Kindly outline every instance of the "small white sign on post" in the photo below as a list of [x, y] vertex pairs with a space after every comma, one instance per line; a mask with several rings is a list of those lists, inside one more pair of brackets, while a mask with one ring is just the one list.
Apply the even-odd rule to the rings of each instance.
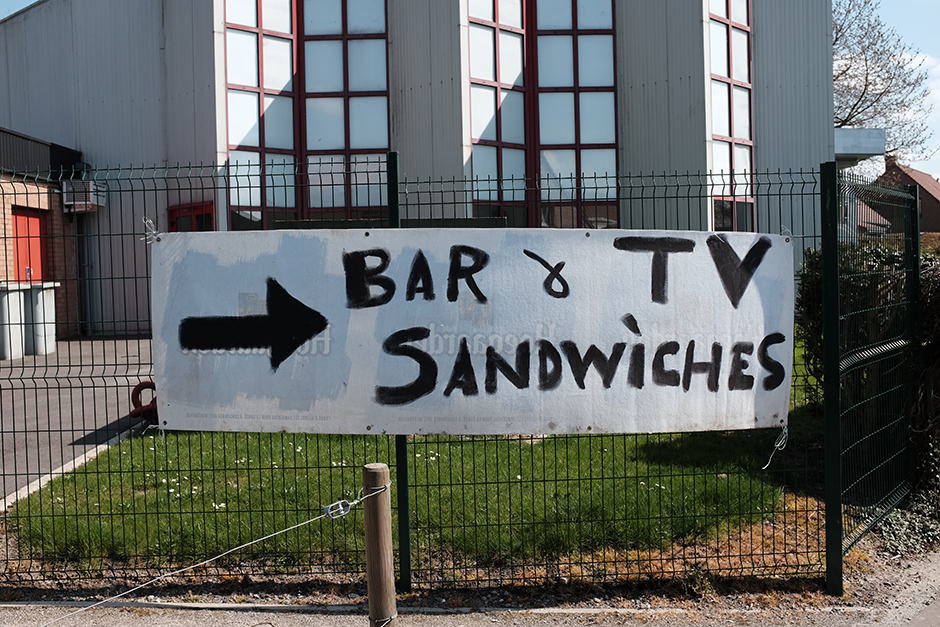
[[470, 434], [687, 431], [777, 427], [786, 425], [793, 354], [793, 248], [788, 237], [758, 234], [604, 230], [509, 229], [287, 231], [163, 234], [153, 245], [154, 354], [160, 423], [168, 429], [407, 434]]

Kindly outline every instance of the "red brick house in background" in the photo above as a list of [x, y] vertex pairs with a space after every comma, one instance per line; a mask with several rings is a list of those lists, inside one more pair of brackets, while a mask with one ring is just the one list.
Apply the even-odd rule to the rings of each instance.
[[[920, 201], [920, 232], [925, 233], [935, 233], [940, 232], [940, 181], [928, 174], [910, 167], [899, 164], [895, 161], [886, 158], [886, 172], [878, 178], [879, 181], [895, 185], [915, 185], [919, 187]], [[903, 225], [892, 225], [892, 230], [903, 230]]]
[[[54, 291], [54, 337], [60, 339], [78, 335], [79, 307], [78, 251], [76, 245], [76, 222], [70, 208], [65, 206], [60, 179], [64, 168], [65, 178], [70, 178], [73, 166], [82, 160], [80, 152], [0, 128], [0, 243], [0, 324], [0, 332], [5, 333], [2, 352], [10, 352], [11, 333], [29, 335], [33, 330], [25, 313], [6, 310], [15, 306], [28, 307], [31, 291], [47, 289]], [[37, 346], [31, 350], [29, 340], [24, 340], [27, 353], [42, 353], [54, 350], [54, 345]], [[53, 340], [53, 329], [49, 328], [49, 340]], [[19, 355], [19, 349], [12, 349], [14, 355]]]

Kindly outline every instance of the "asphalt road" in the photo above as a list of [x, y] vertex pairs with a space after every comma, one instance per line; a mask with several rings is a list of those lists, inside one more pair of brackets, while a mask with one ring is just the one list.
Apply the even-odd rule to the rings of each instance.
[[128, 338], [56, 342], [56, 351], [47, 355], [29, 356], [22, 359], [0, 361], [0, 466], [2, 470], [2, 496], [6, 498], [3, 505], [8, 506], [16, 494], [50, 473], [96, 452], [97, 447], [126, 431], [137, 421], [130, 417], [132, 388], [141, 381], [153, 378], [150, 340]]

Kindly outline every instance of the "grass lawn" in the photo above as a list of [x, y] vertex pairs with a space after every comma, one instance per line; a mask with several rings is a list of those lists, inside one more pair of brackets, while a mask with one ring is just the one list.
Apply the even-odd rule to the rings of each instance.
[[[782, 491], [762, 469], [778, 432], [765, 430], [725, 433], [527, 437], [420, 437], [410, 441], [413, 537], [422, 550], [445, 550], [484, 563], [608, 548], [654, 550], [676, 542], [694, 542], [771, 517], [782, 501]], [[394, 438], [378, 437], [277, 434], [150, 432], [127, 439], [68, 475], [56, 479], [14, 507], [6, 518], [34, 558], [95, 564], [104, 559], [158, 565], [182, 564], [204, 559], [319, 515], [323, 507], [340, 499], [353, 500], [358, 494], [363, 463], [394, 460]], [[229, 563], [248, 560], [302, 564], [312, 560], [362, 563], [362, 517], [356, 508], [348, 518], [319, 521], [230, 555]]]

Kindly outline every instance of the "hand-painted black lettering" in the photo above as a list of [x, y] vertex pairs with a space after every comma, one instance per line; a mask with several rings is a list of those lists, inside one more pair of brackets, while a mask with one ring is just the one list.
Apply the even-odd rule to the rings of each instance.
[[732, 346], [731, 353], [732, 357], [728, 382], [728, 387], [730, 391], [741, 390], [749, 390], [753, 388], [754, 384], [754, 377], [743, 372], [751, 365], [742, 355], [749, 355], [753, 354], [754, 346], [752, 342], [737, 342]]
[[712, 235], [707, 240], [708, 247], [725, 291], [734, 308], [738, 307], [740, 301], [749, 284], [753, 274], [772, 245], [770, 238], [763, 236], [755, 242], [742, 261], [731, 247], [725, 235]]
[[642, 389], [644, 385], [645, 373], [645, 345], [641, 344], [636, 344], [631, 350], [627, 381], [629, 385], [637, 389]]
[[684, 391], [689, 391], [691, 383], [691, 378], [693, 374], [702, 373], [707, 373], [707, 389], [712, 392], [717, 392], [719, 387], [719, 379], [723, 347], [718, 343], [713, 343], [711, 350], [711, 360], [703, 362], [696, 362], [694, 354], [695, 346], [695, 341], [691, 340], [687, 346], [685, 358], [685, 366], [683, 372], [682, 386]]
[[[447, 295], [448, 301], [453, 302], [457, 300], [458, 294], [458, 280], [463, 279], [471, 291], [480, 303], [486, 303], [487, 299], [478, 286], [473, 275], [481, 271], [487, 264], [490, 256], [484, 251], [474, 247], [459, 245], [451, 246], [450, 255], [450, 266], [448, 278]], [[471, 259], [471, 264], [467, 266], [462, 265], [462, 258], [465, 256]]]
[[537, 344], [539, 363], [539, 390], [548, 390], [555, 389], [560, 383], [562, 375], [562, 366], [561, 355], [551, 342], [547, 340], [539, 340]]
[[458, 388], [463, 392], [464, 396], [475, 396], [479, 392], [475, 374], [473, 367], [466, 337], [462, 337], [451, 375], [450, 379], [444, 391], [444, 396], [449, 396], [453, 390]]
[[503, 374], [509, 382], [513, 384], [517, 389], [529, 388], [531, 352], [531, 346], [528, 340], [517, 345], [515, 359], [515, 370], [511, 367], [505, 359], [491, 346], [487, 347], [486, 356], [485, 391], [489, 394], [494, 394], [497, 389], [497, 371]]
[[763, 339], [758, 348], [758, 360], [761, 366], [769, 371], [769, 375], [763, 379], [762, 384], [763, 388], [768, 391], [773, 390], [780, 386], [785, 381], [786, 373], [784, 366], [779, 362], [770, 357], [768, 350], [771, 346], [786, 342], [786, 337], [781, 333], [777, 332], [770, 334]]
[[[387, 250], [377, 248], [363, 251], [355, 251], [351, 253], [343, 252], [343, 262], [346, 280], [347, 307], [351, 309], [358, 309], [383, 305], [389, 302], [394, 295], [396, 287], [394, 281], [383, 273], [389, 268], [390, 256]], [[379, 260], [379, 264], [369, 267], [366, 262], [367, 257], [373, 257]], [[381, 288], [382, 292], [373, 296], [371, 292], [372, 285]]]
[[620, 319], [623, 323], [631, 332], [640, 337], [642, 337], [636, 318], [631, 314], [627, 314]]
[[434, 300], [435, 296], [432, 276], [430, 270], [428, 263], [423, 251], [419, 250], [414, 257], [406, 286], [406, 301], [414, 300], [416, 294], [421, 293], [426, 301]]
[[[555, 298], [565, 298], [570, 295], [570, 289], [568, 283], [561, 274], [561, 270], [566, 266], [564, 261], [559, 262], [553, 266], [538, 255], [528, 250], [523, 250], [523, 254], [540, 263], [549, 273], [543, 283], [543, 287], [548, 294]], [[555, 289], [553, 284], [557, 281], [561, 289]]]
[[570, 341], [562, 341], [561, 346], [567, 359], [576, 383], [580, 389], [585, 389], [585, 378], [588, 370], [592, 364], [601, 376], [604, 388], [610, 388], [626, 345], [622, 342], [614, 344], [609, 358], [593, 344], [586, 350], [583, 358], [575, 342]]
[[668, 272], [667, 265], [669, 253], [684, 253], [691, 252], [696, 244], [693, 240], [671, 237], [647, 237], [631, 236], [614, 239], [614, 247], [619, 250], [635, 252], [649, 252], [653, 253], [651, 272], [651, 297], [653, 302], [660, 303], [667, 303]]
[[678, 387], [680, 384], [680, 373], [676, 370], [669, 370], [665, 369], [665, 356], [670, 355], [676, 355], [681, 347], [677, 341], [670, 341], [660, 344], [655, 353], [652, 364], [652, 377], [653, 383], [660, 386], [673, 387]]
[[375, 398], [378, 403], [384, 405], [401, 405], [410, 403], [432, 392], [437, 384], [438, 367], [432, 356], [416, 347], [405, 345], [411, 342], [416, 342], [428, 338], [430, 334], [430, 329], [422, 327], [415, 327], [395, 332], [388, 337], [383, 344], [383, 351], [389, 355], [409, 357], [418, 363], [419, 369], [417, 377], [408, 385], [391, 387], [375, 386]]

